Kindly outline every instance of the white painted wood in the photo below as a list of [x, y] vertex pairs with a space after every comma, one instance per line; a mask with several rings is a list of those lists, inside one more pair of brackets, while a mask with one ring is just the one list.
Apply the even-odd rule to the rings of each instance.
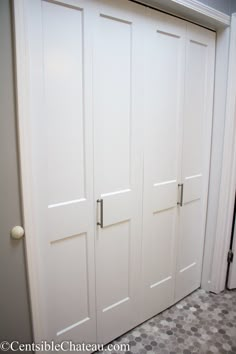
[[171, 14], [182, 17], [184, 19], [186, 19], [215, 30], [224, 28], [230, 25], [230, 16], [200, 2], [196, 0], [140, 0], [141, 3], [148, 5], [150, 5], [155, 8], [166, 11]]
[[34, 234], [35, 230], [32, 191], [32, 182], [33, 176], [31, 163], [32, 159], [31, 144], [31, 128], [29, 110], [30, 97], [29, 94], [29, 52], [27, 42], [27, 4], [25, 0], [14, 0], [13, 5], [14, 19], [15, 54], [17, 97], [18, 134], [19, 143], [21, 184], [23, 217], [23, 221], [25, 232], [25, 242], [27, 265], [27, 270], [29, 282], [29, 287], [31, 307], [33, 338], [36, 343], [40, 341], [44, 336], [42, 320], [42, 310], [40, 286], [39, 265], [37, 261], [37, 245], [35, 241]]
[[142, 82], [143, 62], [143, 36], [141, 22], [141, 18], [144, 8], [126, 1], [108, 1], [100, 2], [95, 26], [94, 67], [94, 124], [95, 148], [94, 152], [95, 174], [95, 191], [96, 199], [103, 199], [103, 214], [104, 228], [97, 226], [96, 245], [96, 269], [98, 341], [104, 343], [120, 335], [138, 324], [139, 267], [140, 263], [139, 259], [141, 231], [142, 193], [142, 137], [141, 120], [143, 116], [142, 109], [143, 86]]
[[29, 113], [31, 141], [30, 148], [32, 155], [31, 165], [33, 177], [32, 196], [33, 194], [34, 229], [33, 233], [37, 247], [37, 259], [40, 275], [40, 288], [41, 320], [43, 328], [43, 335], [40, 339], [53, 339], [56, 343], [69, 338], [75, 342], [96, 343], [95, 291], [94, 246], [94, 210], [92, 166], [93, 155], [92, 112], [90, 103], [92, 98], [91, 75], [92, 32], [93, 12], [90, 2], [78, 1], [71, 6], [70, 2], [64, 1], [59, 3], [40, 1], [27, 1], [27, 37], [29, 45], [30, 109]]
[[217, 223], [216, 222], [219, 205], [220, 185], [221, 181], [222, 165], [224, 139], [225, 121], [225, 111], [227, 92], [228, 57], [230, 33], [230, 28], [225, 28], [227, 29], [217, 31], [216, 42], [215, 74], [215, 84], [213, 109], [214, 115], [213, 115], [212, 138], [211, 156], [209, 182], [208, 203], [207, 211], [206, 228], [203, 265], [201, 287], [207, 291], [212, 291], [214, 287], [214, 282], [212, 282], [212, 262], [214, 253], [216, 230]]
[[175, 271], [176, 263], [177, 219], [178, 181], [180, 177], [181, 132], [182, 128], [181, 118], [183, 114], [185, 51], [185, 42], [186, 22], [151, 10], [147, 10], [148, 20], [145, 27], [145, 34], [147, 39], [145, 43], [145, 111], [144, 134], [144, 183], [143, 218], [142, 255], [142, 282], [143, 292], [142, 309], [142, 320], [146, 319], [163, 310], [172, 304], [174, 299]]
[[228, 76], [227, 93], [226, 116], [225, 124], [224, 143], [223, 159], [220, 192], [216, 231], [215, 246], [212, 265], [212, 291], [219, 294], [225, 287], [227, 267], [227, 256], [230, 244], [234, 205], [236, 185], [236, 160], [235, 145], [236, 123], [236, 86], [234, 78], [236, 74], [235, 62], [236, 60], [236, 14], [233, 14], [231, 21], [230, 46]]
[[[18, 75], [18, 81], [25, 91], [19, 94], [21, 160], [25, 162], [28, 175], [23, 175], [25, 217], [28, 221], [27, 231], [33, 235], [28, 241], [31, 288], [36, 338], [61, 340], [70, 338], [76, 341], [96, 342], [95, 317], [94, 232], [95, 218], [95, 200], [101, 197], [104, 201], [104, 229], [97, 228], [96, 239], [97, 312], [98, 342], [106, 342], [125, 332], [143, 319], [151, 316], [173, 303], [174, 295], [177, 231], [177, 216], [178, 182], [181, 176], [180, 165], [182, 131], [184, 70], [186, 25], [183, 21], [152, 13], [145, 16], [142, 8], [126, 1], [108, 1], [98, 2], [79, 0], [47, 2], [23, 0], [19, 0], [16, 11], [27, 11], [16, 19], [27, 21], [16, 22], [22, 37], [28, 42], [30, 55], [25, 52], [26, 44], [18, 39], [18, 71], [23, 67], [23, 72]], [[143, 242], [143, 262], [142, 280], [139, 276], [141, 267], [140, 259], [142, 208], [142, 135], [144, 131], [145, 163], [148, 173], [144, 174], [144, 234], [150, 238]], [[193, 171], [188, 172], [185, 177], [189, 179], [188, 204], [198, 199], [200, 175], [207, 176], [193, 166]], [[145, 106], [148, 113], [143, 111], [143, 74], [150, 86], [145, 95]], [[180, 273], [190, 274], [187, 270], [196, 267], [190, 256]], [[94, 151], [95, 159], [95, 198], [93, 192], [93, 132], [95, 139]], [[200, 221], [194, 210], [190, 210], [189, 222]], [[142, 285], [147, 307], [143, 309], [143, 297], [141, 304], [139, 294]], [[205, 35], [193, 37], [195, 42], [204, 41]], [[142, 46], [148, 32], [152, 41], [146, 41], [145, 51]], [[50, 21], [49, 36], [45, 38], [45, 29]], [[159, 51], [158, 45], [165, 43], [166, 51]], [[62, 29], [59, 23], [65, 22], [66, 17], [68, 26]], [[65, 103], [70, 107], [69, 119], [65, 108]], [[92, 54], [92, 33], [94, 29], [94, 46]], [[55, 164], [54, 169], [47, 165], [50, 160]], [[29, 63], [25, 64], [23, 60], [25, 53]], [[92, 96], [92, 65], [94, 91]], [[76, 175], [78, 180], [78, 185], [73, 181]], [[145, 113], [145, 125], [141, 123]], [[142, 129], [149, 125], [150, 131]], [[51, 76], [55, 69], [56, 77]], [[209, 157], [207, 151], [205, 163]]]
[[174, 3], [183, 6], [189, 10], [194, 11], [199, 13], [199, 15], [204, 15], [218, 22], [223, 25], [227, 25], [226, 26], [230, 24], [230, 16], [227, 15], [215, 9], [200, 2], [196, 0], [170, 0]]
[[183, 207], [179, 208], [180, 228], [178, 252], [175, 298], [176, 302], [200, 286], [205, 229], [208, 187], [209, 170], [211, 143], [212, 112], [213, 102], [214, 67], [215, 49], [215, 34], [212, 32], [189, 23], [187, 24], [186, 53], [185, 86], [184, 113], [183, 118], [182, 182], [184, 187]]
[[[212, 141], [212, 157], [210, 169], [209, 192], [209, 198], [207, 211], [206, 228], [206, 234], [204, 248], [204, 263], [202, 273], [202, 281], [201, 286], [208, 291], [219, 292], [223, 290], [225, 286], [227, 264], [225, 264], [230, 241], [229, 231], [226, 235], [222, 228], [222, 224], [229, 215], [228, 226], [228, 231], [232, 222], [232, 211], [233, 205], [231, 199], [230, 208], [231, 212], [227, 215], [226, 206], [227, 202], [222, 207], [218, 208], [218, 205], [222, 205], [222, 202], [219, 203], [220, 198], [226, 198], [225, 189], [229, 184], [223, 181], [221, 189], [221, 174], [225, 174], [225, 169], [227, 170], [226, 174], [231, 175], [231, 162], [223, 163], [223, 145], [230, 145], [228, 135], [233, 134], [230, 124], [226, 123], [226, 119], [227, 111], [232, 111], [227, 108], [226, 97], [226, 93], [231, 91], [231, 87], [227, 85], [232, 81], [228, 79], [228, 70], [230, 35], [230, 25], [232, 20], [232, 28], [234, 28], [234, 23], [235, 15], [230, 16], [223, 14], [224, 19], [215, 20], [211, 18], [211, 14], [212, 8], [204, 8], [208, 10], [205, 15], [201, 14], [201, 10], [188, 9], [181, 0], [181, 4], [175, 3], [171, 0], [141, 0], [140, 2], [168, 12], [199, 24], [216, 30], [216, 60], [215, 73], [214, 96], [213, 126]], [[226, 151], [224, 161], [228, 161], [229, 151]], [[227, 133], [224, 134], [225, 126]], [[232, 64], [236, 59], [232, 59]], [[230, 36], [233, 40], [234, 35]], [[226, 236], [225, 239], [222, 235]]]

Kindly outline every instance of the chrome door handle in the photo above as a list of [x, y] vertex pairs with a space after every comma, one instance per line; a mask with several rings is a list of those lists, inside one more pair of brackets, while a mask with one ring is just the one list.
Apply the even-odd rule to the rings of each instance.
[[103, 199], [98, 199], [97, 202], [97, 204], [100, 204], [100, 221], [96, 222], [98, 223], [96, 224], [102, 228], [104, 227], [103, 222]]
[[177, 184], [179, 185], [177, 186], [181, 188], [180, 198], [180, 202], [177, 202], [177, 205], [180, 205], [182, 208], [183, 204], [183, 190], [184, 186], [182, 182], [181, 184]]

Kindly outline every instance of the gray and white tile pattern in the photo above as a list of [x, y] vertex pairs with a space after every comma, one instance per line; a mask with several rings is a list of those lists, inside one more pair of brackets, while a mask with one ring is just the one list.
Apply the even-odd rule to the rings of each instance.
[[[148, 353], [167, 354], [190, 354], [194, 353], [205, 354], [212, 354], [217, 353], [222, 354], [226, 353], [231, 354], [236, 354], [236, 291], [227, 291], [217, 295], [205, 292], [204, 290], [199, 289], [175, 305], [158, 315], [154, 317], [112, 342], [112, 344], [121, 343], [130, 343], [130, 350], [125, 354], [144, 354]], [[123, 352], [113, 352], [111, 353], [125, 353]]]

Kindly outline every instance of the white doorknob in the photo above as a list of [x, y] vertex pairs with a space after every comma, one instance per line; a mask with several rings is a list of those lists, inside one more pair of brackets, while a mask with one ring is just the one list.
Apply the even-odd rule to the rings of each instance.
[[24, 229], [20, 226], [16, 226], [12, 228], [11, 232], [11, 236], [14, 240], [18, 240], [22, 238], [23, 238], [24, 234]]

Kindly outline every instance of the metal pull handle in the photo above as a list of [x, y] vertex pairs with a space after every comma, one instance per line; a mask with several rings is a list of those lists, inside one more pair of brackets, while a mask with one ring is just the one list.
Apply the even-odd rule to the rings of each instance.
[[176, 203], [182, 207], [183, 205], [183, 187], [184, 187], [183, 183], [179, 184], [178, 183], [178, 187], [181, 187], [180, 200], [180, 202]]
[[103, 225], [103, 199], [99, 199], [98, 198], [97, 203], [100, 204], [100, 220], [101, 221], [97, 222], [97, 225], [101, 227], [101, 228], [105, 227]]

